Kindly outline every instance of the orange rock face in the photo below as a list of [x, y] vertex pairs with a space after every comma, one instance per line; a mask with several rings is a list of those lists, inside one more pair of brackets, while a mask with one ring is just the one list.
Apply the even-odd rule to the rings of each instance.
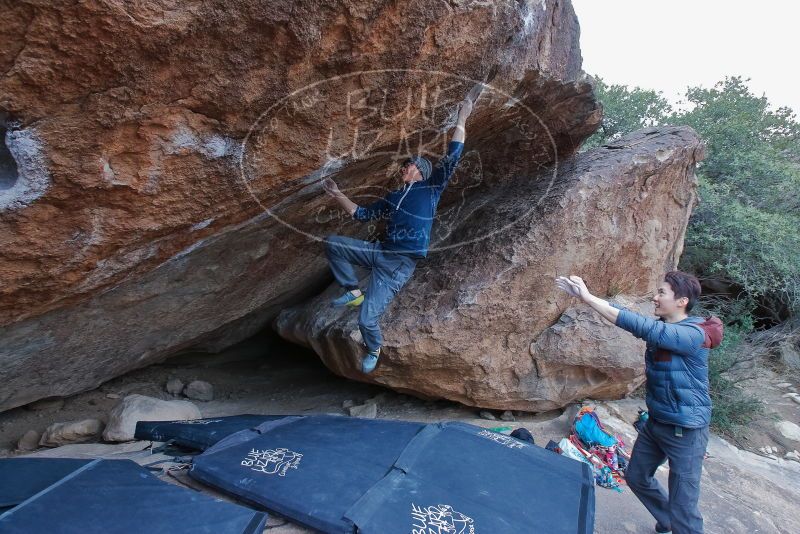
[[[542, 171], [567, 160], [601, 121], [601, 109], [582, 73], [577, 21], [570, 2], [362, 2], [351, 0], [332, 6], [325, 2], [177, 1], [89, 0], [85, 2], [4, 2], [0, 11], [0, 284], [0, 411], [48, 396], [66, 396], [188, 348], [219, 350], [270, 324], [281, 310], [315, 295], [331, 282], [319, 238], [334, 232], [365, 237], [379, 229], [359, 227], [332, 208], [318, 183], [330, 175], [360, 203], [386, 190], [399, 160], [416, 151], [441, 156], [458, 103], [478, 82], [488, 82], [467, 124], [466, 173], [443, 196], [437, 241], [477, 232], [472, 241], [499, 230], [480, 218], [479, 197], [511, 195], [525, 184], [539, 184]], [[453, 246], [431, 256], [431, 266], [460, 252]], [[453, 274], [454, 291], [472, 292], [468, 282]]]

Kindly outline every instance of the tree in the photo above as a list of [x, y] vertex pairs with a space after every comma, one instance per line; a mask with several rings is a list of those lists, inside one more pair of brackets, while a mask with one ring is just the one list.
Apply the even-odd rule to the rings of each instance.
[[706, 158], [698, 167], [701, 202], [693, 214], [687, 234], [683, 265], [699, 274], [721, 278], [742, 288], [745, 293], [766, 303], [765, 309], [774, 311], [772, 321], [785, 318], [786, 313], [796, 314], [800, 309], [800, 240], [797, 230], [800, 225], [800, 164], [800, 126], [789, 108], [770, 109], [767, 97], [756, 97], [740, 77], [728, 77], [710, 89], [698, 87], [689, 88], [686, 95], [690, 110], [672, 113], [668, 119], [670, 123], [691, 125], [707, 143]]
[[583, 149], [594, 148], [632, 131], [642, 128], [659, 124], [672, 112], [672, 108], [660, 92], [642, 89], [638, 87], [631, 89], [623, 85], [608, 85], [598, 76], [595, 80], [595, 93], [603, 106], [604, 114], [600, 129], [585, 142]]
[[707, 156], [701, 167], [704, 175], [712, 185], [726, 184], [730, 187], [728, 192], [745, 204], [774, 212], [797, 211], [800, 207], [796, 193], [800, 184], [798, 161], [800, 157], [800, 128], [791, 109], [784, 107], [771, 112], [767, 98], [753, 95], [741, 77], [729, 77], [709, 89], [698, 87], [689, 88], [685, 96], [692, 109], [674, 113], [667, 119], [670, 123], [691, 125], [708, 143]]

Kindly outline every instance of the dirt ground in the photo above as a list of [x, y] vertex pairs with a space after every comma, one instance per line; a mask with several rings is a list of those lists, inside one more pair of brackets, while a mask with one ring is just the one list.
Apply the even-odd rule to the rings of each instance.
[[[331, 374], [311, 352], [260, 335], [217, 355], [186, 354], [109, 381], [97, 389], [60, 400], [46, 401], [0, 414], [0, 457], [23, 454], [15, 450], [17, 440], [28, 430], [43, 431], [50, 423], [92, 418], [105, 419], [120, 397], [134, 393], [165, 399], [176, 398], [166, 392], [165, 383], [174, 376], [187, 383], [198, 378], [214, 385], [214, 400], [196, 403], [204, 417], [243, 414], [288, 414], [345, 413], [344, 403], [360, 404], [374, 398], [378, 418], [430, 422], [458, 420], [488, 428], [523, 426], [531, 431], [539, 445], [565, 437], [578, 404], [562, 410], [538, 414], [514, 412], [515, 422], [481, 418], [479, 410], [448, 401], [427, 401], [389, 391], [381, 387], [349, 381]], [[785, 452], [800, 448], [800, 443], [788, 440], [775, 430], [775, 420], [784, 419], [800, 424], [800, 405], [783, 395], [797, 389], [797, 378], [784, 376], [764, 366], [744, 385], [767, 401], [768, 413], [736, 440], [748, 450], [743, 450], [714, 435], [709, 444], [709, 458], [705, 464], [701, 505], [708, 533], [766, 532], [795, 533], [800, 522], [800, 463], [781, 458]], [[627, 488], [621, 493], [597, 487], [595, 533], [653, 533], [654, 520]], [[603, 421], [632, 446], [636, 435], [631, 425], [644, 399], [634, 398], [610, 402], [585, 401], [597, 407]], [[137, 454], [150, 443], [137, 442], [126, 444], [99, 444], [71, 445], [33, 453], [50, 456], [88, 456]], [[279, 518], [271, 519], [268, 532], [286, 534], [309, 531]], [[768, 443], [778, 448], [779, 453], [771, 459], [758, 450]], [[657, 475], [666, 486], [667, 469], [664, 465]], [[192, 486], [192, 481], [181, 476], [170, 481]]]
[[800, 382], [800, 374], [770, 360], [751, 361], [733, 371], [731, 378], [749, 395], [761, 400], [765, 407], [765, 413], [751, 423], [740, 429], [730, 438], [738, 448], [761, 454], [760, 449], [766, 446], [776, 447], [778, 451], [777, 455], [782, 456], [793, 450], [800, 450], [799, 444], [786, 439], [776, 428], [775, 423], [784, 419], [800, 425], [800, 404], [789, 397], [793, 393], [797, 393]]

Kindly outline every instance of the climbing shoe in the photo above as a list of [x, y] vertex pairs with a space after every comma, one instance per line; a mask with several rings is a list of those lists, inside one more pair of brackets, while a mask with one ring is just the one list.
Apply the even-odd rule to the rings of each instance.
[[380, 352], [380, 348], [374, 350], [367, 353], [362, 360], [362, 371], [364, 374], [368, 374], [372, 372], [376, 367], [378, 363]]
[[343, 295], [332, 301], [332, 305], [336, 307], [347, 306], [356, 307], [362, 304], [364, 297], [363, 293], [356, 295], [353, 290], [350, 290], [343, 294]]
[[655, 527], [655, 532], [659, 534], [671, 534], [671, 529], [666, 527], [664, 527], [658, 523], [657, 523]]

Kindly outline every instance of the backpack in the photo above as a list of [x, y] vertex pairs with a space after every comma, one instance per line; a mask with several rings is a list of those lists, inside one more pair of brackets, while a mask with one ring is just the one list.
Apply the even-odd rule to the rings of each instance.
[[720, 345], [723, 337], [723, 331], [724, 329], [722, 321], [716, 316], [710, 316], [700, 323], [695, 323], [695, 325], [703, 331], [705, 339], [702, 347], [713, 349]]
[[596, 445], [607, 447], [617, 446], [618, 438], [606, 430], [600, 421], [598, 416], [591, 407], [585, 406], [576, 415], [573, 420], [572, 427], [572, 433], [577, 435], [580, 440], [589, 447]]

